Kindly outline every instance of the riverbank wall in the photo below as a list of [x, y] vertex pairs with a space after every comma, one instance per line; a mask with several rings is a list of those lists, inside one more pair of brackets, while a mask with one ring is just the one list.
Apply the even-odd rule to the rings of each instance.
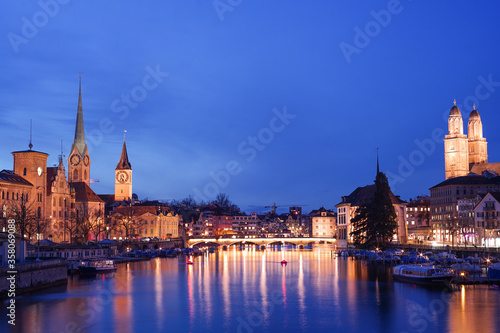
[[5, 266], [0, 267], [0, 299], [9, 297], [10, 298], [14, 297], [20, 294], [48, 287], [66, 283], [68, 278], [67, 271], [67, 263], [65, 259], [55, 259], [49, 260], [17, 264], [13, 267]]

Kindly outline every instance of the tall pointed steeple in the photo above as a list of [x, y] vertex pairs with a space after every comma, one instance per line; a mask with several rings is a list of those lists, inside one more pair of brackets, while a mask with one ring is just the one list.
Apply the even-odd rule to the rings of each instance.
[[86, 146], [84, 130], [83, 113], [82, 105], [81, 84], [81, 76], [79, 79], [79, 93], [78, 104], [76, 124], [75, 131], [75, 135], [73, 144], [73, 148], [75, 145], [79, 153], [83, 156], [87, 147]]
[[124, 136], [122, 150], [120, 159], [115, 170], [115, 201], [132, 200], [132, 168], [128, 158], [128, 155], [126, 147], [125, 136], [126, 131], [124, 131]]
[[380, 172], [379, 163], [379, 148], [377, 148], [377, 176]]
[[132, 168], [128, 158], [128, 155], [126, 147], [125, 137], [125, 133], [124, 132], [124, 137], [122, 149], [121, 156], [116, 168], [118, 170], [126, 169], [130, 169], [131, 170]]
[[85, 182], [88, 186], [90, 183], [90, 163], [91, 163], [87, 145], [85, 141], [83, 114], [81, 90], [81, 75], [79, 81], [79, 93], [76, 124], [75, 129], [75, 135], [68, 161], [69, 162], [68, 169], [68, 178], [69, 182]]

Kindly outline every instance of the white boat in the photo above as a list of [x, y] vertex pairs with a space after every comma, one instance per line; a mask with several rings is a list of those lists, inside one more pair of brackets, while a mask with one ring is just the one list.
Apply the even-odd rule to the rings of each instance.
[[394, 280], [402, 282], [432, 286], [449, 286], [454, 277], [454, 275], [452, 271], [448, 269], [437, 267], [432, 266], [410, 265], [399, 265], [395, 267], [394, 266], [393, 275]]
[[95, 273], [115, 271], [117, 268], [116, 263], [111, 259], [94, 259], [92, 260], [83, 260], [78, 268], [80, 273]]

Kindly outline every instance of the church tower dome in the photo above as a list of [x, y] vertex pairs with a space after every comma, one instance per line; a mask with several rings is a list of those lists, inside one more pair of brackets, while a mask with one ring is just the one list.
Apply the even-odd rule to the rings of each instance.
[[469, 173], [468, 139], [463, 130], [463, 121], [460, 109], [456, 106], [456, 102], [454, 99], [454, 105], [450, 110], [448, 122], [449, 133], [445, 137], [444, 143], [445, 147], [445, 167], [446, 179], [455, 177], [464, 176]]
[[468, 143], [469, 157], [470, 169], [474, 164], [483, 163], [487, 163], [487, 144], [486, 140], [483, 136], [483, 128], [481, 119], [479, 113], [476, 109], [474, 104], [472, 111], [469, 116], [468, 127]]
[[474, 110], [470, 113], [469, 117], [468, 126], [468, 135], [469, 139], [473, 139], [474, 140], [479, 139], [483, 137], [482, 124], [480, 116], [474, 105]]
[[462, 116], [460, 110], [456, 105], [456, 101], [454, 101], [454, 105], [451, 109], [450, 111], [448, 123], [449, 131], [449, 135], [462, 134], [464, 134], [463, 129], [463, 121]]

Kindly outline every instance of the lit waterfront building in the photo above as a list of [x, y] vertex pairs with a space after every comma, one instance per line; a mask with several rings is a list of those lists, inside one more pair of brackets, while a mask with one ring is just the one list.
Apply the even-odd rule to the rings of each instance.
[[477, 233], [478, 245], [489, 247], [500, 247], [500, 192], [488, 192], [474, 208], [474, 216], [476, 232]]
[[[467, 240], [467, 243], [474, 241], [476, 246], [480, 244], [477, 233], [473, 228], [475, 227], [472, 219], [464, 219], [464, 216], [459, 217], [459, 200], [475, 201], [478, 195], [482, 196], [489, 192], [500, 191], [500, 177], [493, 173], [486, 171], [481, 175], [471, 173], [465, 176], [450, 178], [430, 188], [431, 204], [431, 214], [432, 240], [439, 242], [455, 245], [462, 239]], [[464, 233], [469, 235], [474, 233], [474, 237], [469, 236], [465, 237]], [[462, 206], [463, 211], [467, 208]], [[468, 220], [469, 226], [465, 224]]]
[[258, 235], [259, 227], [261, 225], [260, 221], [256, 212], [252, 212], [249, 216], [247, 215], [241, 215], [233, 216], [232, 221], [232, 229], [238, 236], [246, 238], [254, 238]]
[[426, 195], [427, 196], [420, 196], [414, 199], [410, 199], [410, 200], [406, 207], [406, 220], [408, 232], [408, 241], [418, 243], [428, 241], [431, 235], [430, 218], [430, 197]]
[[476, 234], [475, 232], [474, 209], [477, 204], [484, 196], [484, 194], [479, 194], [474, 197], [465, 197], [457, 200], [458, 210], [458, 228], [457, 241], [458, 245], [472, 245], [476, 244], [476, 239], [475, 241]]
[[69, 230], [68, 225], [72, 223], [72, 208], [74, 208], [75, 198], [75, 191], [72, 192], [66, 177], [62, 154], [59, 160], [59, 165], [56, 167], [47, 167], [47, 198], [46, 202], [47, 206], [47, 210], [50, 215], [46, 233], [54, 242], [71, 241], [72, 230]]
[[233, 233], [233, 216], [225, 215], [211, 215], [213, 230], [214, 237], [215, 236], [231, 235], [235, 233]]
[[310, 215], [312, 220], [312, 237], [333, 238], [336, 236], [336, 215], [334, 211], [328, 210], [323, 207], [319, 208], [321, 209], [311, 211]]
[[160, 239], [171, 238], [175, 238], [179, 236], [179, 215], [174, 212], [169, 206], [147, 205], [134, 205], [130, 204], [117, 206], [110, 214], [109, 226], [111, 239], [118, 240], [148, 237], [157, 237]]
[[[357, 214], [357, 210], [361, 205], [371, 203], [373, 200], [376, 189], [376, 184], [359, 187], [348, 196], [343, 196], [341, 202], [335, 206], [337, 209], [337, 248], [347, 248], [349, 243], [353, 242], [352, 236], [349, 235], [353, 231], [351, 221]], [[397, 227], [394, 236], [394, 241], [400, 244], [407, 244], [406, 213], [406, 207], [407, 203], [391, 192], [390, 193], [391, 201], [395, 210], [397, 218]]]

